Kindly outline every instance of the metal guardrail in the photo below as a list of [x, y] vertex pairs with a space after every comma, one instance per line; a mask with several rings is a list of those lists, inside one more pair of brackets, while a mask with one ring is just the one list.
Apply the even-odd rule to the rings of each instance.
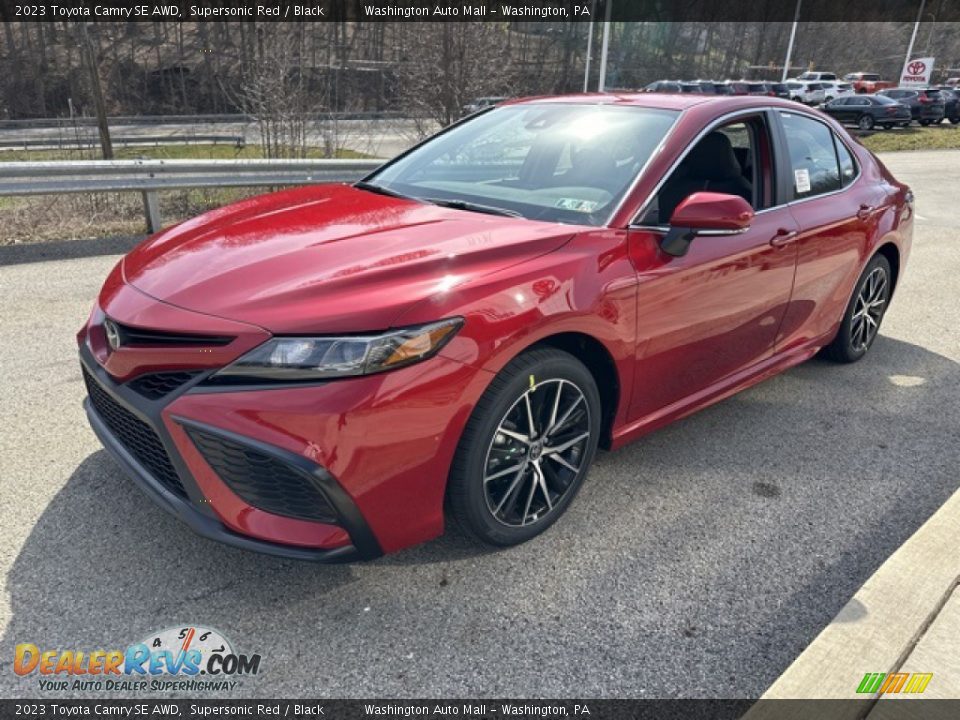
[[113, 192], [142, 192], [147, 231], [152, 233], [161, 228], [161, 222], [157, 192], [161, 190], [220, 187], [286, 186], [357, 180], [380, 166], [383, 160], [304, 159], [266, 160], [123, 160], [101, 161], [20, 162], [0, 163], [0, 196], [23, 196], [70, 193]]
[[[108, 123], [111, 127], [129, 125], [196, 124], [206, 124], [227, 123], [240, 124], [256, 122], [256, 117], [246, 114], [195, 114], [191, 115], [160, 115], [114, 116], [108, 117]], [[89, 116], [74, 116], [73, 118], [67, 117], [21, 119], [0, 119], [0, 130], [17, 129], [66, 128], [77, 126], [97, 126], [97, 118]], [[410, 115], [394, 111], [341, 111], [343, 112], [318, 113], [307, 119], [319, 121], [326, 120], [363, 120], [404, 119]]]
[[[166, 135], [162, 136], [142, 135], [111, 137], [111, 143], [115, 146], [156, 146], [166, 144], [230, 144], [241, 147], [246, 145], [245, 135], [192, 135]], [[6, 140], [0, 139], [0, 149], [76, 149], [99, 148], [99, 137], [79, 138], [49, 138]]]

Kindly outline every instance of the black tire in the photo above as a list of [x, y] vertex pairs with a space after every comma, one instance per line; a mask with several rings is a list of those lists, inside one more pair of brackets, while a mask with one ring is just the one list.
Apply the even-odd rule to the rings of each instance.
[[874, 118], [870, 115], [864, 114], [859, 117], [857, 122], [858, 128], [862, 130], [867, 131], [871, 130], [874, 126]]
[[[522, 353], [498, 373], [475, 407], [461, 437], [453, 462], [447, 490], [447, 504], [451, 515], [475, 539], [495, 546], [510, 546], [524, 542], [543, 532], [565, 512], [582, 484], [595, 455], [601, 428], [601, 402], [594, 378], [586, 367], [569, 353], [553, 348], [539, 348]], [[544, 448], [542, 456], [534, 447], [503, 435], [514, 411], [524, 419], [528, 390], [535, 424], [548, 425], [555, 397], [564, 397], [573, 410], [556, 435], [547, 435], [545, 426], [539, 431], [539, 442]], [[561, 446], [586, 431], [590, 435], [566, 452], [572, 453], [565, 458], [577, 472], [550, 461], [547, 438], [554, 437]], [[488, 475], [504, 474], [498, 463], [508, 465], [507, 469], [523, 466], [521, 471], [485, 481]], [[513, 512], [519, 501], [523, 506], [518, 523]], [[523, 429], [518, 422], [513, 428], [518, 432]], [[548, 509], [547, 499], [553, 497]], [[520, 496], [534, 498], [525, 501]]]
[[[893, 287], [893, 279], [889, 261], [882, 255], [877, 254], [872, 258], [858, 279], [842, 320], [837, 334], [833, 341], [822, 350], [823, 356], [836, 362], [851, 363], [860, 360], [866, 353], [878, 335], [883, 316], [888, 308]], [[864, 336], [859, 334], [860, 323], [855, 323], [854, 316], [862, 308], [861, 297], [873, 275], [880, 271], [885, 287], [882, 304], [876, 308], [879, 312], [870, 314], [876, 326], [868, 326], [869, 335]]]
[[891, 130], [893, 127], [893, 125], [888, 123], [886, 123], [882, 125], [882, 128], [885, 130]]
[[952, 117], [950, 119], [951, 124], [956, 124], [960, 123], [960, 115]]
[[920, 120], [919, 123], [922, 126], [928, 126], [930, 125], [932, 121], [930, 120]]

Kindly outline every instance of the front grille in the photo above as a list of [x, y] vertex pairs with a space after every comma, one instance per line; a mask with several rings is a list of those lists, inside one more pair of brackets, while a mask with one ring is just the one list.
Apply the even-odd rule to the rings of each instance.
[[143, 375], [129, 382], [128, 386], [141, 395], [150, 400], [158, 400], [177, 389], [199, 374], [196, 370], [191, 372], [173, 372], [155, 373]]
[[88, 372], [85, 368], [83, 374], [89, 398], [95, 410], [104, 423], [124, 447], [136, 459], [167, 489], [181, 497], [186, 497], [186, 493], [162, 443], [153, 429], [112, 398]]
[[121, 345], [142, 346], [223, 346], [232, 342], [234, 338], [230, 336], [194, 334], [190, 333], [171, 332], [142, 328], [122, 324], [114, 322], [117, 328]]
[[186, 431], [210, 465], [233, 492], [250, 505], [274, 514], [318, 522], [336, 523], [337, 515], [310, 475], [275, 458], [244, 445], [194, 427], [185, 427]]

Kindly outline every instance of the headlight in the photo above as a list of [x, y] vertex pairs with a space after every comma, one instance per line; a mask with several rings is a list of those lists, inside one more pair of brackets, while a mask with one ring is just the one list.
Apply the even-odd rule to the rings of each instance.
[[244, 378], [255, 380], [289, 381], [335, 378], [370, 374], [398, 368], [424, 360], [434, 355], [453, 337], [463, 324], [463, 318], [450, 318], [439, 322], [366, 336], [320, 337], [277, 337], [257, 347], [211, 377], [212, 382], [236, 382]]

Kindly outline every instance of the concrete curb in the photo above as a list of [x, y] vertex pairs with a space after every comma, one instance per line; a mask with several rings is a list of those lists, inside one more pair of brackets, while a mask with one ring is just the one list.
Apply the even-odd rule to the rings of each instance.
[[[960, 491], [958, 491], [887, 560], [767, 691], [761, 699], [862, 699], [871, 697], [855, 693], [865, 673], [914, 670], [911, 656], [922, 640], [925, 647], [949, 641], [952, 649], [945, 664], [923, 670], [935, 674], [924, 696], [960, 698], [960, 658], [955, 651], [955, 637], [951, 640], [940, 631], [927, 633], [935, 623], [943, 627], [947, 622], [938, 622], [938, 617], [949, 603], [951, 619], [960, 603], [960, 591], [955, 594], [960, 574]], [[764, 717], [763, 708], [758, 706], [744, 717], [754, 720]], [[851, 717], [863, 717], [863, 711], [850, 704]], [[930, 656], [944, 658], [943, 653]]]

